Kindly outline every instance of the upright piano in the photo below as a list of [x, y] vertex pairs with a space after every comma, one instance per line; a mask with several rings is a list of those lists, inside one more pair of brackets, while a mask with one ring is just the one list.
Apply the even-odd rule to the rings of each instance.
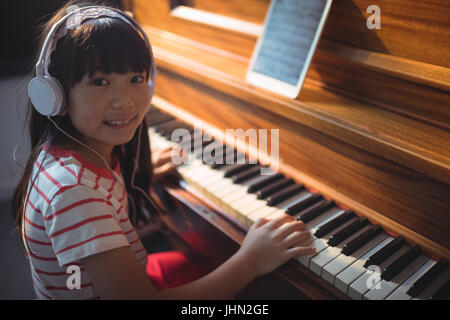
[[[380, 2], [381, 29], [367, 29], [367, 8], [374, 3], [367, 0], [338, 0], [334, 1], [300, 95], [293, 100], [251, 85], [245, 79], [251, 56], [270, 4], [270, 0], [140, 0], [124, 1], [122, 6], [132, 13], [148, 35], [152, 45], [158, 70], [153, 108], [148, 117], [151, 146], [180, 145], [170, 135], [177, 127], [204, 134], [210, 141], [200, 143], [202, 149], [215, 142], [223, 146], [223, 152], [242, 160], [241, 164], [227, 165], [205, 161], [199, 152], [193, 152], [194, 161], [179, 168], [181, 179], [156, 186], [155, 191], [166, 210], [163, 219], [173, 231], [205, 256], [212, 265], [217, 266], [231, 256], [238, 248], [250, 226], [259, 217], [272, 217], [282, 211], [304, 221], [314, 234], [309, 244], [316, 246], [318, 254], [312, 256], [293, 259], [273, 272], [257, 279], [240, 294], [240, 298], [308, 299], [449, 299], [450, 281], [450, 164], [450, 3], [445, 0], [410, 1], [394, 0]], [[226, 129], [265, 129], [268, 137], [267, 149], [247, 139], [236, 139], [234, 146]], [[263, 177], [258, 174], [260, 167], [270, 168], [275, 174]], [[271, 146], [272, 139], [280, 142]]]

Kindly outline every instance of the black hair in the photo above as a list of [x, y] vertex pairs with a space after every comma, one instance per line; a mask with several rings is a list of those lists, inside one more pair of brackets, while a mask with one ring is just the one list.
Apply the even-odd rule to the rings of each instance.
[[[133, 26], [118, 18], [100, 17], [101, 18], [88, 20], [73, 30], [69, 30], [67, 34], [57, 41], [55, 50], [50, 55], [49, 73], [62, 84], [66, 97], [66, 102], [71, 88], [79, 82], [87, 72], [90, 76], [97, 70], [107, 73], [146, 72], [148, 82], [151, 63], [151, 58], [144, 39]], [[15, 190], [13, 200], [13, 212], [16, 222], [16, 230], [21, 230], [29, 190], [34, 183], [32, 176], [34, 164], [45, 144], [65, 146], [67, 150], [76, 147], [75, 143], [60, 132], [47, 118], [36, 111], [29, 98], [26, 118], [28, 122], [31, 146], [31, 152], [26, 164], [23, 174]], [[134, 225], [139, 221], [148, 222], [147, 215], [144, 211], [153, 212], [154, 208], [145, 200], [143, 195], [131, 187], [131, 177], [137, 152], [139, 130], [136, 131], [132, 139], [127, 143], [113, 148], [113, 153], [117, 154], [128, 194], [133, 198], [136, 211], [130, 206], [129, 212], [131, 221]], [[141, 147], [138, 162], [139, 169], [136, 173], [134, 185], [147, 192], [151, 184], [152, 170], [150, 144], [147, 132], [147, 125], [144, 119], [142, 124], [141, 137]], [[70, 1], [58, 10], [49, 21], [40, 26], [40, 39], [38, 49], [35, 55], [37, 60], [45, 38], [52, 26], [67, 13], [67, 8], [72, 5], [84, 6], [93, 4], [88, 2]], [[73, 136], [78, 138], [80, 134], [72, 124], [68, 114], [53, 117], [54, 121], [62, 128]], [[116, 47], [117, 42], [122, 45]]]

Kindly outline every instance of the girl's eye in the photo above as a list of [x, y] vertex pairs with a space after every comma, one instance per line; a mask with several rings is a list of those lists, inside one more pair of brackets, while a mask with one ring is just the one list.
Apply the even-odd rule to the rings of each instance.
[[105, 79], [96, 79], [92, 81], [92, 84], [96, 86], [104, 86], [108, 84], [108, 81]]
[[145, 81], [145, 78], [142, 76], [135, 76], [134, 78], [133, 76], [132, 82], [137, 83], [141, 83]]

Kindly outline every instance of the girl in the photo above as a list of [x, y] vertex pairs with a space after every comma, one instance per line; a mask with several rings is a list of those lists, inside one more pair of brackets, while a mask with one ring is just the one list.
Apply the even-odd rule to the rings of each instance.
[[[44, 116], [35, 110], [37, 98], [31, 95], [30, 110], [30, 131], [32, 151], [14, 197], [14, 210], [29, 259], [35, 291], [39, 299], [120, 299], [225, 299], [233, 296], [258, 276], [270, 272], [294, 256], [314, 253], [314, 249], [299, 246], [310, 234], [303, 223], [293, 221], [288, 215], [269, 221], [260, 219], [250, 228], [239, 250], [227, 261], [210, 273], [200, 269], [187, 283], [173, 287], [175, 275], [169, 270], [161, 284], [156, 281], [148, 264], [155, 263], [152, 254], [148, 256], [130, 221], [128, 213], [136, 212], [136, 218], [143, 218], [143, 207], [153, 210], [142, 190], [149, 190], [152, 179], [151, 155], [144, 117], [148, 111], [152, 92], [146, 82], [154, 78], [154, 63], [151, 49], [138, 28], [136, 22], [118, 10], [104, 6], [97, 8], [84, 8], [79, 2], [70, 2], [58, 11], [44, 27], [40, 48], [51, 28], [55, 26], [53, 41], [44, 53], [44, 71], [59, 81], [63, 90], [63, 108], [51, 116]], [[57, 25], [75, 3], [78, 9], [76, 15]], [[134, 180], [135, 156], [139, 169]], [[140, 139], [143, 147], [139, 151]], [[180, 268], [183, 273], [188, 269]]]

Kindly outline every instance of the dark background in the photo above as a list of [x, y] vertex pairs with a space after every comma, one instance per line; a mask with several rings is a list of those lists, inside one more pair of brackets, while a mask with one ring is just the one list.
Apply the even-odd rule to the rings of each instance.
[[[29, 72], [33, 66], [32, 62], [36, 44], [37, 33], [35, 26], [46, 22], [55, 11], [69, 1], [55, 0], [2, 0], [0, 3], [0, 38], [2, 45], [0, 52], [0, 77], [10, 76], [22, 74]], [[92, 4], [102, 3], [121, 8], [120, 0], [99, 1], [91, 0]]]

